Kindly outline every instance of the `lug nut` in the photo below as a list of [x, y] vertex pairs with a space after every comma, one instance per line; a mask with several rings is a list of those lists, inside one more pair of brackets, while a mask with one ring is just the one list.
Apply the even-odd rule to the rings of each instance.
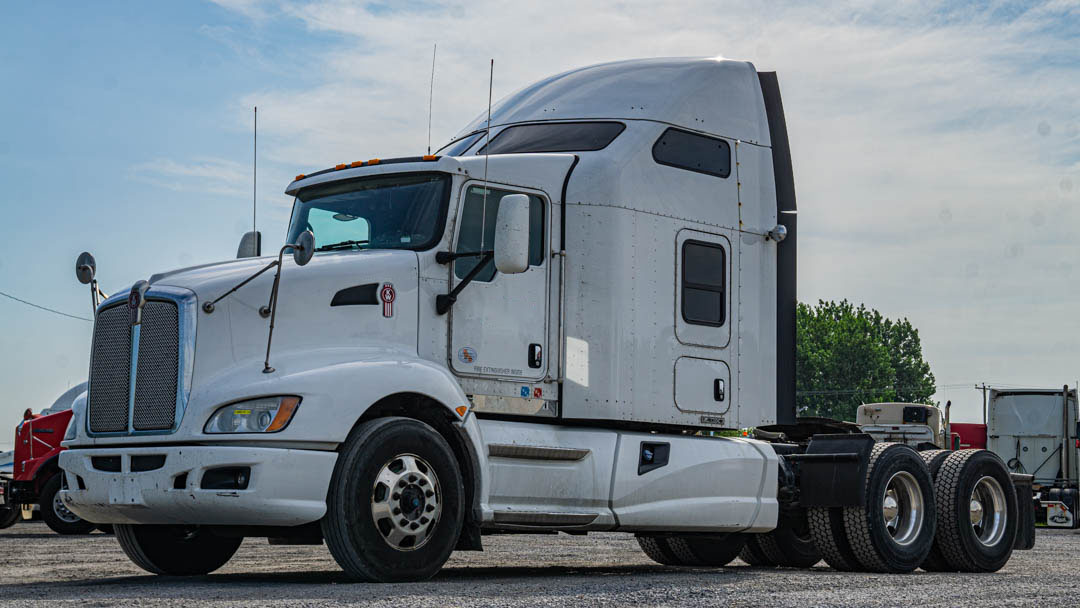
[[425, 496], [429, 498], [433, 496], [434, 496], [434, 492], [430, 490], [428, 490], [425, 492]]
[[427, 479], [422, 479], [418, 482], [420, 486], [424, 486], [428, 483]]
[[421, 517], [419, 521], [420, 521], [421, 524], [425, 524], [429, 521], [427, 517]]
[[419, 527], [419, 524], [418, 524], [414, 522], [410, 525], [410, 529], [415, 530]]
[[396, 493], [393, 493], [391, 497], [393, 500], [397, 500], [400, 498], [400, 494], [395, 492]]
[[396, 507], [395, 507], [392, 512], [393, 515], [400, 515], [401, 513], [401, 509]]

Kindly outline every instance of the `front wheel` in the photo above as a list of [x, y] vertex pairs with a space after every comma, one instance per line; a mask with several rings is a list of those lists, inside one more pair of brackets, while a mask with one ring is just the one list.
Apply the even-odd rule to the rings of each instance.
[[21, 509], [16, 505], [12, 506], [0, 507], [0, 529], [5, 529], [17, 523], [21, 516]]
[[440, 434], [423, 422], [407, 418], [387, 417], [366, 422], [351, 432], [338, 459], [327, 497], [327, 512], [322, 522], [323, 534], [330, 552], [346, 574], [355, 579], [376, 582], [420, 581], [432, 577], [448, 559], [456, 544], [462, 528], [464, 488], [458, 464], [450, 447]]
[[141, 525], [117, 524], [113, 526], [115, 535], [125, 554], [139, 567], [153, 574], [179, 576], [203, 575], [218, 569], [228, 562], [242, 543], [243, 538], [218, 536], [209, 530], [198, 526], [168, 525]]
[[59, 473], [52, 476], [44, 485], [40, 498], [39, 505], [42, 518], [51, 530], [59, 534], [69, 535], [80, 534], [88, 534], [95, 528], [95, 524], [85, 521], [68, 509], [61, 499], [59, 492], [61, 485], [61, 477], [64, 473]]

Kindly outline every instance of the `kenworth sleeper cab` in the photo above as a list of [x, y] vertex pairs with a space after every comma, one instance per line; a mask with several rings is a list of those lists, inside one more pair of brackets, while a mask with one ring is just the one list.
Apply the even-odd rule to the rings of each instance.
[[[647, 555], [664, 564], [723, 566], [739, 555], [756, 565], [811, 565], [823, 557], [835, 569], [902, 572], [918, 569], [997, 571], [1016, 547], [1031, 545], [1015, 483], [997, 457], [986, 451], [926, 452], [796, 420], [794, 406], [796, 227], [794, 186], [784, 117], [775, 73], [758, 73], [751, 63], [706, 58], [623, 61], [574, 70], [534, 83], [499, 102], [435, 155], [353, 162], [298, 177], [285, 191], [295, 199], [285, 246], [273, 256], [222, 262], [154, 275], [97, 306], [88, 393], [65, 444], [63, 499], [72, 511], [96, 523], [111, 523], [127, 556], [149, 572], [177, 575], [207, 573], [227, 562], [245, 537], [269, 537], [272, 542], [325, 543], [348, 576], [369, 581], [421, 580], [435, 575], [453, 550], [481, 550], [483, 535], [496, 533], [620, 531], [635, 534]], [[757, 427], [769, 441], [714, 436], [713, 430]], [[258, 235], [248, 234], [240, 253], [258, 248]]]

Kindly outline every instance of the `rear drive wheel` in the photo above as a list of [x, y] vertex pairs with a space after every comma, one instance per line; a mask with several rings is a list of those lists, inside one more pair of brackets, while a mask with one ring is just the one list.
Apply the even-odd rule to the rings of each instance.
[[995, 572], [1005, 565], [1011, 555], [1017, 531], [1018, 509], [1015, 490], [1009, 473], [1005, 465], [997, 455], [986, 450], [963, 450], [951, 453], [942, 464], [936, 483], [938, 508], [941, 520], [934, 544], [951, 570], [969, 572]]
[[932, 547], [936, 525], [933, 484], [929, 469], [918, 452], [906, 445], [893, 443], [878, 443], [871, 450], [864, 491], [864, 505], [843, 507], [844, 528], [853, 552], [861, 568], [867, 571], [897, 573], [913, 571], [924, 562]]
[[203, 575], [216, 570], [228, 562], [242, 543], [242, 538], [218, 536], [205, 527], [176, 525], [143, 525], [115, 524], [114, 528], [115, 536], [126, 555], [139, 567], [153, 574], [179, 576]]
[[64, 473], [56, 473], [44, 485], [40, 498], [39, 505], [42, 518], [51, 530], [59, 534], [69, 535], [76, 534], [88, 534], [94, 529], [95, 525], [82, 519], [77, 515], [69, 510], [62, 501], [59, 492], [61, 485], [61, 477]]
[[[955, 571], [948, 564], [937, 547], [936, 541], [932, 547], [930, 552], [920, 567], [923, 571], [934, 572]], [[929, 450], [925, 451], [921, 451], [920, 455], [927, 464], [931, 474], [931, 478], [936, 482], [941, 465], [952, 451], [948, 450]], [[941, 525], [939, 512], [939, 526]], [[938, 507], [935, 502], [935, 509]]]
[[17, 523], [21, 516], [21, 509], [17, 506], [0, 507], [0, 529], [5, 529]]
[[670, 548], [682, 564], [687, 566], [708, 567], [720, 567], [725, 566], [736, 559], [745, 545], [746, 537], [742, 534], [730, 534], [722, 537], [674, 537], [667, 539]]
[[779, 564], [769, 559], [762, 550], [759, 544], [759, 540], [762, 535], [756, 534], [748, 536], [746, 543], [738, 556], [741, 560], [754, 567], [774, 567]]
[[637, 539], [640, 547], [647, 556], [654, 561], [662, 565], [677, 566], [683, 565], [670, 546], [667, 538], [638, 536]]
[[327, 497], [327, 513], [322, 522], [323, 533], [330, 552], [349, 577], [366, 581], [389, 582], [426, 580], [438, 572], [456, 545], [462, 528], [464, 488], [458, 464], [451, 449], [440, 434], [423, 422], [407, 418], [389, 417], [366, 422], [351, 432], [338, 459]]
[[842, 507], [812, 507], [807, 510], [807, 516], [811, 537], [815, 546], [820, 552], [827, 564], [836, 570], [843, 571], [853, 571], [859, 569], [859, 563], [850, 545], [844, 525]]
[[763, 555], [771, 562], [783, 567], [808, 568], [821, 561], [822, 556], [813, 541], [805, 512], [800, 512], [797, 516], [783, 517], [778, 521], [778, 527], [774, 530], [763, 535], [756, 535], [755, 539]]

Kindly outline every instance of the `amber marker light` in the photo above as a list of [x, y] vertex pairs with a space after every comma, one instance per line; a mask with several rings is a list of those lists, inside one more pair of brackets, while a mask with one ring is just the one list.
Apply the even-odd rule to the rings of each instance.
[[363, 161], [355, 161], [351, 163], [350, 167], [354, 168], [363, 166]]
[[348, 165], [344, 164], [339, 164], [335, 166], [335, 170], [341, 170], [347, 168]]
[[456, 406], [455, 410], [459, 416], [460, 417], [464, 417], [468, 409], [468, 407], [464, 405]]
[[297, 181], [305, 178], [307, 176], [304, 174], [299, 174], [295, 177], [294, 181]]
[[373, 158], [375, 159], [371, 159], [366, 163], [369, 165], [376, 165], [380, 163], [380, 159], [378, 158]]
[[435, 155], [424, 155], [422, 158], [423, 161], [436, 161], [439, 157]]
[[293, 396], [283, 398], [274, 419], [264, 432], [274, 432], [282, 429], [287, 426], [294, 414], [300, 402], [300, 398]]

